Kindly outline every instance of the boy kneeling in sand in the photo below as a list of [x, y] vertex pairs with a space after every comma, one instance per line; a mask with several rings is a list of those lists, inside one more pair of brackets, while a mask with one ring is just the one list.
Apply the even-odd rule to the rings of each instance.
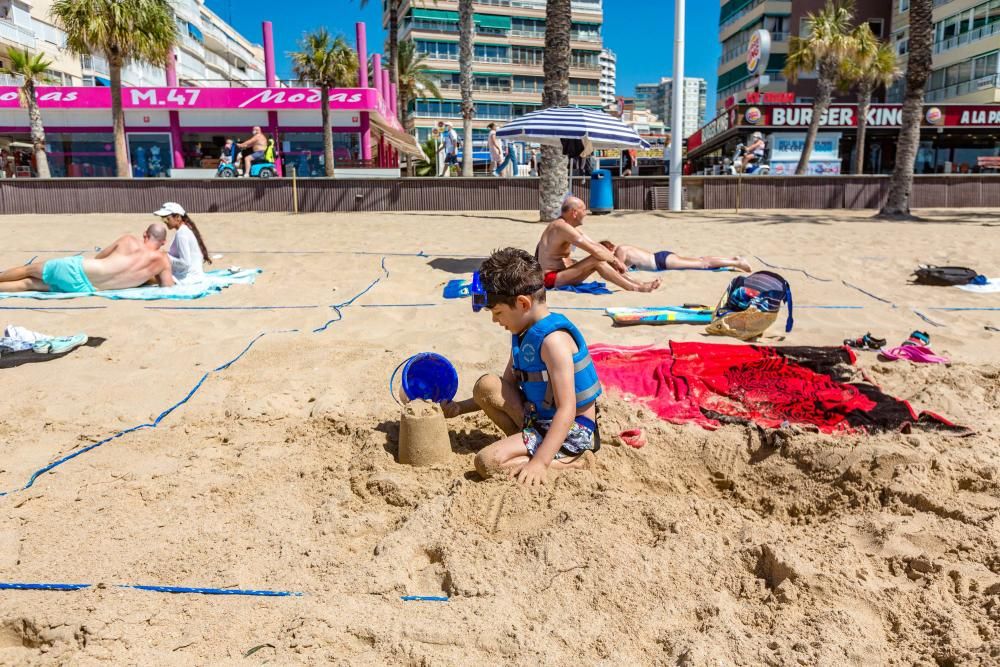
[[512, 352], [503, 376], [485, 375], [476, 384], [472, 398], [443, 404], [444, 415], [451, 417], [481, 410], [509, 436], [486, 447], [476, 455], [476, 470], [485, 478], [504, 471], [526, 487], [545, 483], [548, 469], [562, 470], [585, 466], [589, 453], [599, 448], [599, 434], [596, 423], [596, 399], [603, 391], [583, 336], [568, 319], [547, 309], [542, 269], [537, 259], [521, 249], [508, 248], [493, 252], [472, 280], [473, 311], [489, 308], [493, 321], [512, 333]]

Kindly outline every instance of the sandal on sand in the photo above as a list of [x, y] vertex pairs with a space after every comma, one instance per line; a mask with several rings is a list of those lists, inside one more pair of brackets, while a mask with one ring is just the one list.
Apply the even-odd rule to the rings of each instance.
[[929, 333], [918, 331], [913, 331], [907, 340], [902, 343], [903, 346], [929, 346]]
[[870, 332], [861, 337], [854, 339], [844, 339], [844, 345], [855, 349], [866, 350], [878, 350], [886, 346], [887, 340], [874, 337]]
[[925, 346], [912, 343], [908, 343], [894, 348], [881, 350], [880, 355], [880, 359], [891, 360], [905, 359], [919, 363], [941, 363], [946, 364], [950, 363], [950, 359], [934, 354], [930, 348]]

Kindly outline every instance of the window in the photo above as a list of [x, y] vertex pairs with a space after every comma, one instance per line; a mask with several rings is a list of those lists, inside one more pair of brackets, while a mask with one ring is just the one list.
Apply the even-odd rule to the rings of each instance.
[[498, 62], [505, 63], [510, 62], [510, 51], [508, 46], [492, 45], [474, 44], [474, 60], [481, 62]]
[[894, 38], [896, 46], [896, 51], [898, 55], [905, 55], [908, 51], [908, 27], [900, 30], [895, 33]]
[[810, 36], [812, 29], [811, 24], [811, 20], [807, 17], [800, 18], [799, 32], [799, 36], [804, 38]]
[[876, 37], [881, 38], [883, 34], [884, 23], [882, 19], [869, 19], [867, 22], [872, 32]]
[[458, 60], [459, 45], [455, 42], [442, 42], [423, 40], [415, 40], [416, 50], [420, 53], [426, 55], [428, 59], [449, 60]]
[[907, 12], [909, 9], [909, 0], [899, 0], [899, 13]]

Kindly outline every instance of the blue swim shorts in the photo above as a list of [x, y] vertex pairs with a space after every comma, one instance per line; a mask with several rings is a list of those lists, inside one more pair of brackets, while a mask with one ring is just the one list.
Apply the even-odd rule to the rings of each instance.
[[663, 271], [667, 270], [667, 258], [673, 253], [669, 251], [661, 251], [654, 253], [654, 257], [656, 266], [658, 271]]
[[[556, 454], [554, 458], [559, 459], [578, 456], [587, 450], [596, 451], [598, 445], [595, 437], [596, 423], [585, 416], [578, 416], [572, 425], [565, 441]], [[529, 455], [533, 456], [542, 442], [551, 425], [551, 421], [538, 419], [531, 416], [522, 431], [522, 438]]]
[[45, 262], [42, 269], [42, 279], [53, 292], [76, 293], [90, 293], [96, 291], [83, 269], [83, 256], [77, 256], [64, 258], [52, 259]]

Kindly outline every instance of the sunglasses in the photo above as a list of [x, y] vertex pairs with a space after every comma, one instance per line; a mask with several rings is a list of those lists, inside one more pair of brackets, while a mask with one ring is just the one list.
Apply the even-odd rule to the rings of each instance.
[[506, 299], [517, 296], [534, 294], [536, 292], [543, 289], [544, 285], [540, 284], [531, 286], [516, 294], [503, 294], [491, 292], [487, 292], [482, 285], [479, 271], [473, 273], [472, 281], [470, 287], [470, 294], [472, 301], [472, 310], [477, 313], [484, 309], [491, 309]]

